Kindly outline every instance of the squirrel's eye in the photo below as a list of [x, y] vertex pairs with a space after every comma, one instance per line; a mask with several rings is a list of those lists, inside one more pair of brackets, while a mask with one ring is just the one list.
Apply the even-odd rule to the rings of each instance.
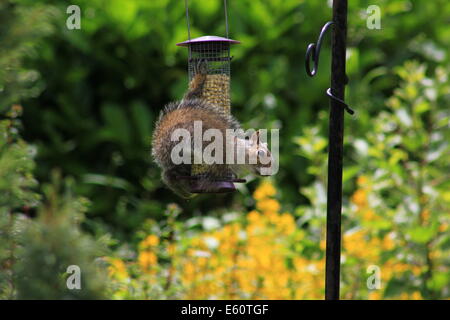
[[266, 153], [264, 152], [266, 151], [260, 150], [258, 152], [258, 156], [260, 157], [264, 157]]

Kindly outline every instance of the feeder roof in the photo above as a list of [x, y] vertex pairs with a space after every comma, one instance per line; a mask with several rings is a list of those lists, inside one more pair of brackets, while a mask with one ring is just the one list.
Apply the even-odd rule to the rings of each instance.
[[177, 44], [177, 46], [180, 46], [187, 47], [191, 44], [196, 43], [218, 42], [222, 42], [230, 44], [238, 44], [241, 42], [239, 41], [230, 39], [222, 37], [216, 36], [203, 36], [197, 38], [185, 41]]

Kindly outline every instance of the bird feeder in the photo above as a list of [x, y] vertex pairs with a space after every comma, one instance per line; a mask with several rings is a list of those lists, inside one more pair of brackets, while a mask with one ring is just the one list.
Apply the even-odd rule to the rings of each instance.
[[[228, 38], [228, 21], [226, 11], [226, 2], [224, 3], [225, 11], [226, 27], [227, 37], [213, 36], [204, 36], [192, 39], [190, 37], [189, 10], [186, 2], [186, 14], [188, 30], [188, 40], [177, 44], [177, 46], [187, 47], [189, 51], [188, 56], [189, 87], [192, 87], [192, 82], [198, 72], [205, 72], [205, 70], [198, 70], [199, 63], [206, 60], [206, 79], [200, 97], [208, 103], [223, 109], [226, 113], [230, 113], [231, 109], [230, 88], [230, 65], [232, 58], [230, 54], [230, 46], [241, 42], [234, 40]], [[236, 182], [245, 182], [245, 179], [237, 179], [230, 169], [226, 170], [227, 174], [223, 177], [216, 177], [212, 178], [208, 171], [210, 170], [210, 166], [205, 164], [192, 164], [190, 176], [180, 178], [191, 180], [191, 193], [215, 193], [232, 192], [236, 190], [234, 184]]]
[[230, 49], [231, 45], [241, 43], [238, 41], [217, 36], [204, 36], [176, 44], [179, 46], [188, 47], [189, 51], [189, 60], [188, 65], [189, 79], [190, 83], [199, 71], [197, 67], [200, 61], [207, 61], [207, 78], [203, 89], [201, 98], [211, 104], [221, 107], [229, 113], [230, 111], [230, 61], [231, 63]]

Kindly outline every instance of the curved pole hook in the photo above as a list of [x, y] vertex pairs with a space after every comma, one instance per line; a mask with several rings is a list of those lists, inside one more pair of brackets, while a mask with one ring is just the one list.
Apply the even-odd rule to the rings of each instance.
[[[321, 46], [322, 46], [323, 38], [328, 30], [334, 23], [334, 21], [328, 21], [322, 28], [318, 38], [317, 43], [310, 43], [307, 48], [305, 58], [305, 65], [306, 73], [311, 77], [315, 76], [317, 73], [319, 65], [319, 61]], [[340, 103], [341, 103], [347, 112], [352, 115], [354, 114], [354, 110], [351, 109], [343, 100], [338, 98], [332, 93], [332, 89], [328, 88], [326, 92], [327, 96]], [[312, 60], [313, 64], [313, 68], [311, 69], [310, 61]]]
[[[318, 39], [317, 44], [315, 43], [310, 43], [307, 48], [306, 53], [305, 66], [307, 74], [311, 77], [315, 76], [317, 73], [319, 62], [320, 51], [324, 35], [325, 35], [330, 26], [334, 24], [334, 22], [333, 21], [329, 21], [323, 26]], [[311, 58], [314, 63], [313, 69], [311, 71], [310, 62]]]

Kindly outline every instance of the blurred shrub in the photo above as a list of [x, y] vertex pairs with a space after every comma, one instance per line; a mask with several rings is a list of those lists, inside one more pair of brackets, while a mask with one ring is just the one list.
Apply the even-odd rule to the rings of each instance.
[[[0, 6], [0, 18], [2, 22], [0, 26], [0, 41], [2, 45], [0, 49], [0, 188], [0, 299], [16, 297], [14, 268], [17, 260], [18, 239], [24, 227], [25, 216], [21, 213], [29, 212], [38, 205], [40, 197], [36, 191], [37, 183], [34, 177], [35, 164], [34, 159], [37, 149], [23, 141], [19, 132], [23, 125], [20, 119], [23, 110], [19, 103], [21, 99], [36, 95], [41, 89], [34, 84], [39, 73], [31, 69], [23, 68], [23, 59], [33, 51], [40, 36], [48, 34], [51, 30], [51, 24], [48, 18], [53, 12], [51, 7], [33, 6], [28, 8], [19, 5], [14, 1], [1, 1]], [[37, 17], [35, 25], [31, 26], [28, 22], [31, 17]]]
[[[230, 7], [231, 35], [243, 43], [233, 48], [233, 113], [248, 127], [281, 128], [281, 171], [271, 180], [262, 182], [254, 192], [254, 181], [240, 187], [240, 193], [220, 197], [206, 196], [169, 206], [175, 197], [160, 184], [159, 173], [149, 157], [150, 136], [154, 119], [164, 104], [181, 96], [187, 84], [186, 51], [173, 45], [186, 38], [183, 2], [174, 0], [82, 1], [82, 30], [65, 30], [67, 1], [10, 0], [0, 3], [0, 93], [1, 130], [0, 145], [0, 298], [136, 298], [141, 299], [184, 298], [321, 298], [323, 294], [324, 227], [326, 207], [326, 157], [327, 99], [323, 92], [329, 81], [329, 48], [323, 47], [321, 71], [312, 82], [303, 73], [305, 43], [315, 41], [321, 25], [330, 18], [330, 8], [314, 1], [235, 1]], [[346, 117], [342, 287], [342, 298], [449, 298], [449, 223], [448, 128], [449, 84], [445, 69], [449, 61], [448, 1], [378, 1], [383, 13], [381, 30], [368, 30], [365, 25], [365, 9], [371, 1], [349, 0], [348, 101], [358, 111], [357, 118]], [[224, 33], [223, 15], [218, 1], [192, 1], [193, 36]], [[65, 288], [66, 267], [72, 264], [81, 266], [83, 292], [69, 291]], [[381, 267], [382, 290], [367, 290], [368, 265]], [[108, 255], [109, 286], [98, 272], [103, 267], [98, 255]], [[75, 180], [51, 179], [53, 167], [59, 167], [63, 176], [75, 176]], [[86, 203], [78, 194], [93, 201], [86, 219], [82, 220]], [[24, 105], [24, 131], [19, 118], [22, 108], [15, 103]], [[87, 229], [101, 238], [97, 241], [80, 230]], [[40, 191], [33, 171], [40, 182], [51, 182]], [[115, 252], [106, 254], [102, 245], [107, 243]], [[21, 139], [20, 129], [33, 147]], [[65, 188], [57, 187], [63, 181], [69, 181]]]
[[[80, 298], [89, 299], [106, 297], [106, 288], [93, 259], [106, 252], [99, 252], [99, 245], [89, 236], [83, 234], [79, 225], [82, 219], [86, 202], [72, 194], [70, 188], [66, 189], [64, 195], [58, 188], [61, 179], [54, 180], [52, 185], [44, 186], [44, 205], [40, 203], [42, 196], [34, 177], [36, 148], [23, 140], [20, 133], [23, 128], [21, 120], [22, 108], [18, 103], [24, 98], [35, 96], [41, 89], [36, 83], [40, 76], [37, 72], [24, 66], [23, 59], [33, 54], [38, 46], [40, 38], [51, 32], [50, 18], [56, 12], [53, 7], [36, 4], [27, 6], [21, 1], [1, 1], [0, 6], [0, 15], [2, 22], [0, 29], [0, 90], [2, 94], [0, 98], [0, 280], [0, 299], [69, 299]], [[81, 290], [69, 290], [66, 285], [66, 270], [69, 265], [78, 265], [81, 269]]]
[[17, 244], [20, 231], [23, 230], [23, 217], [18, 213], [30, 210], [37, 205], [40, 197], [33, 189], [37, 186], [37, 182], [34, 178], [32, 172], [35, 166], [33, 159], [33, 148], [24, 142], [20, 137], [17, 131], [17, 126], [20, 122], [17, 119], [22, 109], [18, 106], [14, 106], [13, 110], [9, 114], [9, 119], [0, 121], [0, 159], [0, 298], [11, 298], [15, 296], [13, 273], [12, 269], [17, 258]]
[[53, 19], [58, 13], [55, 7], [36, 4], [27, 6], [23, 1], [12, 1], [8, 0], [0, 2], [0, 19], [2, 23], [0, 27], [0, 38], [2, 45], [0, 49], [0, 112], [6, 112], [12, 104], [17, 103], [22, 99], [38, 96], [43, 89], [42, 82], [38, 86], [37, 81], [41, 76], [35, 69], [22, 67], [24, 57], [36, 56], [37, 52], [37, 44], [38, 40], [52, 32], [54, 27], [52, 23]]
[[[449, 117], [448, 107], [450, 99], [450, 88], [446, 72], [440, 67], [431, 73], [422, 63], [408, 62], [396, 68], [396, 73], [402, 82], [386, 103], [388, 110], [383, 110], [371, 121], [365, 138], [347, 139], [346, 148], [351, 156], [344, 171], [344, 180], [349, 187], [356, 178], [355, 190], [349, 200], [345, 202], [343, 211], [344, 249], [342, 274], [344, 298], [366, 298], [367, 290], [365, 278], [366, 270], [369, 265], [378, 265], [381, 269], [383, 288], [369, 293], [370, 298], [422, 297], [427, 298], [448, 298], [450, 294], [449, 226], [450, 210], [448, 160]], [[320, 144], [320, 149], [326, 148], [326, 141], [316, 136], [317, 128], [305, 129], [305, 135], [297, 139], [303, 156], [308, 157], [314, 165], [307, 171], [320, 177], [313, 185], [301, 190], [310, 200], [312, 206], [301, 206], [297, 209], [301, 223], [307, 223], [311, 232], [315, 233], [318, 241], [325, 219], [325, 165], [323, 156], [309, 151]]]
[[[18, 299], [103, 299], [107, 297], [106, 279], [102, 270], [101, 261], [95, 259], [105, 254], [105, 249], [100, 246], [101, 242], [94, 241], [90, 236], [83, 234], [79, 226], [86, 208], [86, 200], [75, 198], [71, 191], [70, 183], [66, 183], [65, 190], [59, 190], [61, 182], [56, 175], [52, 184], [44, 187], [46, 204], [39, 208], [38, 217], [35, 221], [28, 221], [20, 237], [15, 270], [15, 282]], [[80, 268], [80, 288], [69, 289], [67, 285], [67, 279], [71, 274], [67, 268], [74, 265]]]
[[[9, 114], [10, 119], [0, 121], [2, 133], [0, 143], [0, 275], [0, 299], [101, 299], [107, 296], [105, 281], [100, 272], [101, 264], [95, 264], [95, 259], [105, 254], [105, 244], [102, 251], [101, 243], [82, 233], [80, 226], [86, 206], [86, 199], [76, 199], [68, 184], [64, 193], [59, 189], [60, 178], [56, 177], [51, 185], [44, 186], [44, 204], [39, 203], [41, 196], [37, 191], [37, 183], [32, 174], [35, 165], [33, 148], [24, 142], [20, 137], [17, 126], [20, 107], [15, 106]], [[71, 265], [77, 265], [81, 270], [81, 290], [69, 290], [66, 284], [67, 268]]]

